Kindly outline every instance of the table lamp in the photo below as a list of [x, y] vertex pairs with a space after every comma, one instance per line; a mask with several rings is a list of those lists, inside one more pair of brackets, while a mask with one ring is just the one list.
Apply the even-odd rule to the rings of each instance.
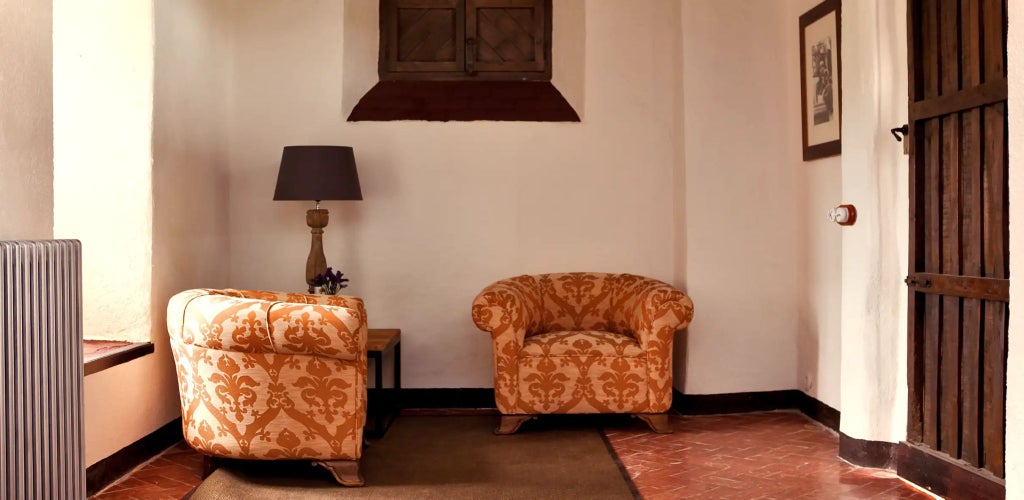
[[329, 218], [328, 209], [320, 209], [320, 202], [327, 200], [362, 200], [362, 196], [352, 147], [340, 146], [285, 146], [283, 152], [273, 200], [290, 200], [315, 201], [315, 208], [307, 211], [306, 222], [311, 229], [312, 237], [310, 252], [307, 259], [305, 279], [312, 294], [314, 277], [325, 272], [327, 267], [322, 242], [323, 228], [328, 225]]

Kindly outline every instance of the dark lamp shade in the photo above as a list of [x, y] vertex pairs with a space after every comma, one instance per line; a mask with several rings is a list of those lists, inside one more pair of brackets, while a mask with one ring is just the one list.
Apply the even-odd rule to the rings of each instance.
[[311, 201], [334, 200], [362, 200], [362, 196], [352, 147], [338, 146], [288, 146], [284, 148], [273, 200], [296, 200]]

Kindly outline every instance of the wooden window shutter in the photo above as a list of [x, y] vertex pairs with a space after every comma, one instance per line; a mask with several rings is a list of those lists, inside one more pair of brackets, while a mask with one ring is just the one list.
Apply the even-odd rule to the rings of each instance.
[[578, 122], [581, 118], [551, 82], [552, 18], [552, 0], [380, 0], [380, 23], [379, 82], [362, 97], [348, 117], [348, 121], [387, 121], [398, 120], [465, 121], [485, 120], [498, 121]]
[[549, 69], [550, 47], [549, 33], [550, 15], [550, 0], [466, 0], [467, 71], [472, 72], [545, 72]]
[[381, 35], [379, 68], [381, 80], [551, 80], [551, 0], [380, 0]]
[[381, 0], [381, 52], [380, 65], [382, 74], [393, 72], [463, 72], [465, 65], [465, 41], [464, 0]]

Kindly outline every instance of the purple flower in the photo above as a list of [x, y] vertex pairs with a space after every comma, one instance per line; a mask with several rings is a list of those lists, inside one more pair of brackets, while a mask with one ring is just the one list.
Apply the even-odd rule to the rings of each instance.
[[313, 284], [315, 286], [321, 287], [322, 293], [333, 295], [340, 289], [347, 288], [349, 279], [343, 277], [343, 273], [340, 271], [334, 271], [332, 267], [328, 267], [324, 273], [316, 275]]

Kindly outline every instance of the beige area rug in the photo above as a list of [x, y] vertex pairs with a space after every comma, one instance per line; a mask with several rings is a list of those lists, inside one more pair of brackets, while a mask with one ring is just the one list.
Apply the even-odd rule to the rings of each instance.
[[360, 498], [369, 499], [559, 499], [576, 498], [599, 499], [634, 499], [633, 486], [624, 476], [598, 428], [552, 422], [524, 426], [520, 433], [510, 436], [495, 436], [492, 432], [499, 417], [463, 416], [425, 417], [401, 416], [384, 437], [364, 449], [362, 464], [366, 487], [347, 488], [336, 485], [325, 470], [300, 462], [287, 463], [233, 462], [218, 469], [194, 491], [191, 500]]

